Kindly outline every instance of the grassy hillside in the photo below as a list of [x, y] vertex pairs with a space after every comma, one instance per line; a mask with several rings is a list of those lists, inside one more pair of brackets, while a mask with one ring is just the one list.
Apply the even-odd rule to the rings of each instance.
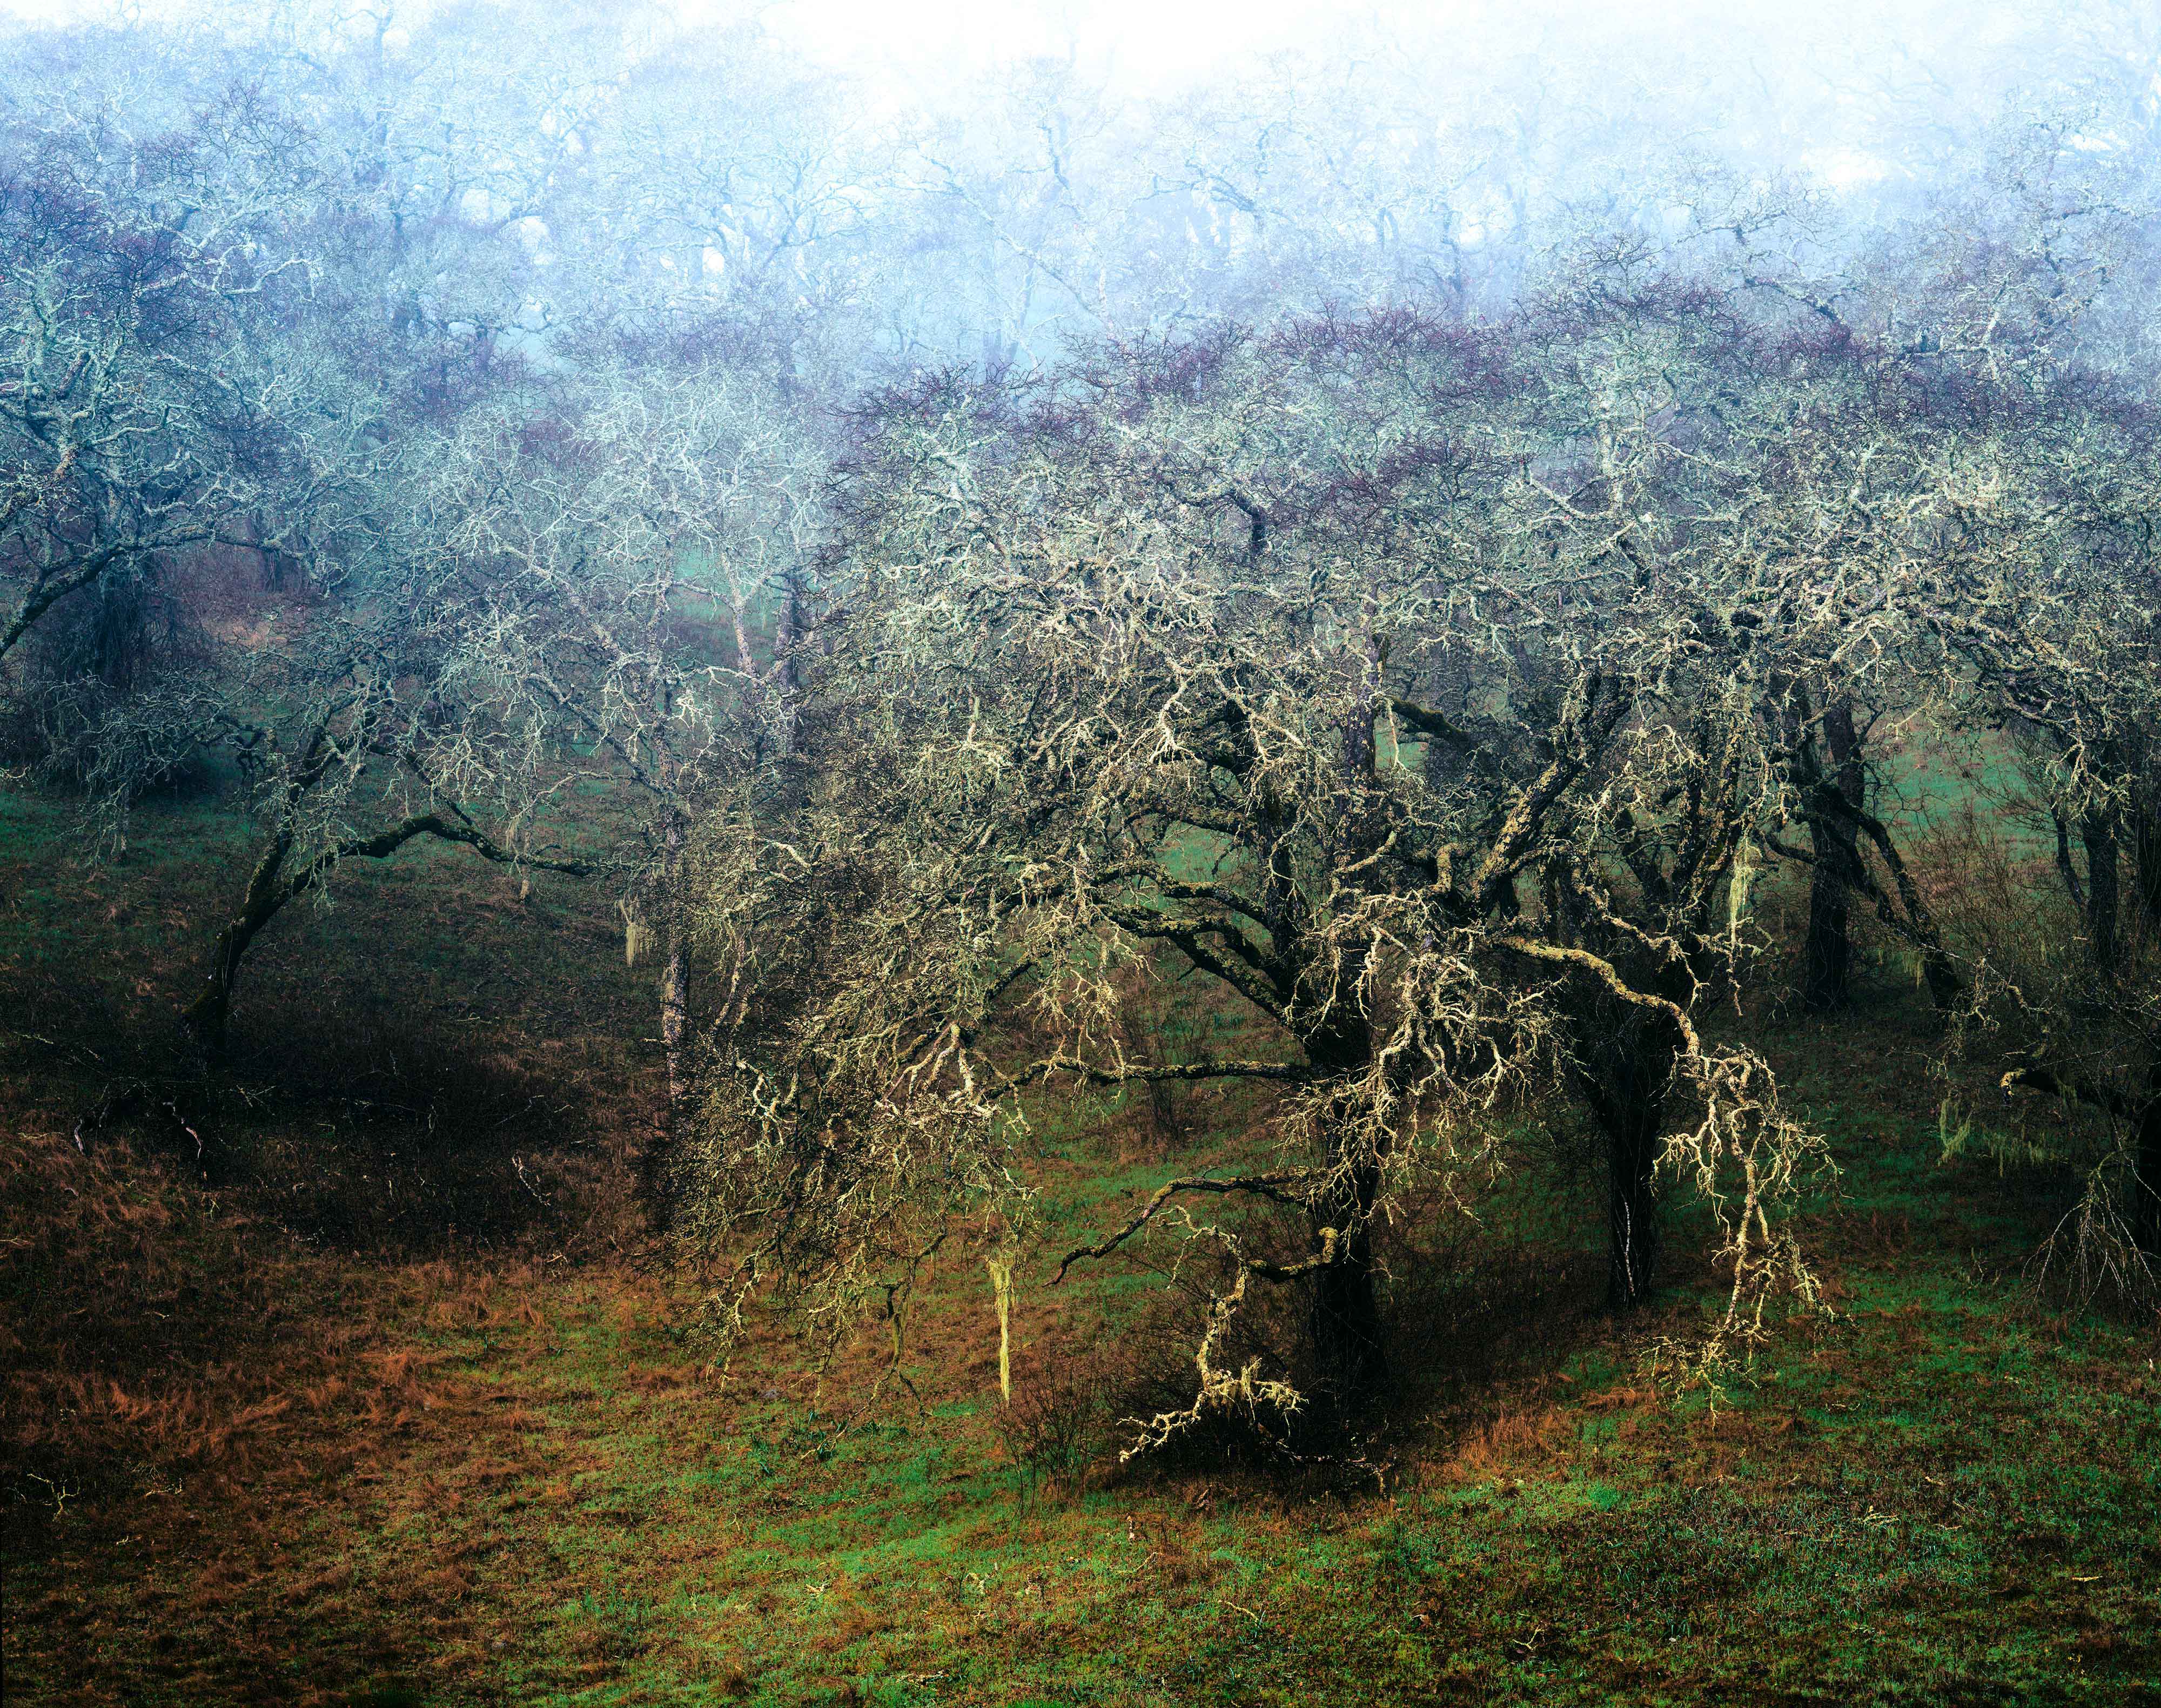
[[[645, 1262], [630, 1181], [654, 1108], [648, 969], [627, 970], [609, 898], [565, 883], [523, 900], [500, 872], [421, 849], [360, 877], [333, 910], [281, 919], [242, 985], [236, 1086], [191, 1083], [161, 1044], [204, 926], [243, 852], [200, 806], [170, 806], [119, 866], [91, 874], [62, 862], [64, 806], [0, 795], [0, 1344], [6, 1347], [6, 1700], [33, 1703], [2161, 1703], [2161, 1335], [2153, 1317], [2084, 1307], [2035, 1277], [2032, 1258], [2076, 1191], [2043, 1153], [2048, 1111], [1986, 1106], [1947, 1161], [1941, 1086], [1919, 1068], [1926, 1028], [1895, 966], [1849, 1019], [1761, 1023], [1801, 1108], [1830, 1136], [1843, 1178], [1805, 1219], [1834, 1314], [1784, 1323], [1747, 1379], [1718, 1400], [1663, 1382], [1659, 1343], [1699, 1325], [1711, 1296], [1689, 1205], [1673, 1203], [1666, 1303], [1624, 1325], [1600, 1315], [1594, 1179], [1562, 1138], [1520, 1184], [1518, 1224], [1457, 1232], [1390, 1303], [1403, 1392], [1356, 1451], [1304, 1470], [1200, 1461], [1112, 1476], [1077, 1461], [1148, 1369], [1127, 1322], [1137, 1278], [1111, 1273], [1021, 1294], [1014, 1413], [997, 1406], [996, 1327], [979, 1252], [942, 1258], [913, 1328], [908, 1377], [872, 1400], [873, 1348], [820, 1375], [796, 1346], [762, 1330], [724, 1374], [708, 1368], [688, 1280]], [[1169, 1173], [1159, 1110], [1088, 1106], [1051, 1134], [1049, 1224], [1092, 1226], [1060, 1179], [1112, 1170], [1136, 1192]], [[1195, 1100], [1168, 1112], [1195, 1146], [1237, 1128], [1240, 1111]]]

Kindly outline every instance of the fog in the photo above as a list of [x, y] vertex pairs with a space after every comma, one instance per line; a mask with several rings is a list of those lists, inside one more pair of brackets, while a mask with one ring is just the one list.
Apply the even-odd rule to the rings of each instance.
[[2140, 5], [1513, 6], [893, 6], [789, 0], [773, 6], [276, 8], [18, 6], [5, 97], [18, 143], [87, 117], [146, 137], [248, 91], [304, 120], [349, 159], [371, 125], [386, 149], [377, 193], [389, 217], [430, 221], [428, 278], [410, 282], [423, 314], [517, 332], [626, 312], [789, 314], [825, 385], [958, 359], [1042, 365], [1080, 338], [1265, 319], [1302, 308], [1433, 299], [1494, 306], [1545, 259], [1620, 228], [1698, 258], [1738, 237], [1800, 274], [1917, 224], [1928, 201], [1999, 200], [2009, 154], [2041, 155], [2063, 195], [2128, 210], [2146, 193], [2156, 120], [2157, 24]]

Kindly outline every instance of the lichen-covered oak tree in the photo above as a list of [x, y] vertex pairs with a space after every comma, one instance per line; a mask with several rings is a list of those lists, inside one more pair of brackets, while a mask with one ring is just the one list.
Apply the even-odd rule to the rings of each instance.
[[[696, 879], [715, 999], [700, 1128], [664, 1170], [685, 1238], [730, 1263], [732, 1302], [769, 1286], [838, 1333], [870, 1302], [887, 1311], [963, 1218], [1023, 1218], [1032, 1195], [1025, 1134], [1039, 1098], [1151, 1081], [1253, 1080], [1281, 1092], [1271, 1132], [1232, 1145], [1224, 1166], [1176, 1176], [1056, 1270], [1169, 1234], [1215, 1267], [1192, 1404], [1146, 1421], [1141, 1442], [1160, 1442], [1220, 1406], [1299, 1403], [1282, 1372], [1218, 1362], [1231, 1319], [1257, 1284], [1306, 1289], [1313, 1384], [1354, 1405], [1386, 1377], [1373, 1238], [1414, 1181], [1470, 1182], [1492, 1151], [1504, 1101], [1559, 1090], [1587, 1098], [1612, 1139], [1612, 1302], [1629, 1304], [1650, 1286], [1658, 1168], [1691, 1171], [1720, 1220], [1738, 1322], [1776, 1276], [1808, 1284], [1773, 1207], [1816, 1154], [1752, 1052], [1707, 1040], [1700, 1021], [1747, 940], [1730, 903], [1732, 863], [1776, 811], [1783, 789], [1736, 627], [1711, 620], [1706, 555], [1656, 500], [1679, 443], [1648, 386], [1691, 316], [1607, 313], [1580, 295], [1497, 331], [1399, 315], [1102, 351], [1039, 390], [993, 393], [931, 383], [870, 413], [822, 612], [802, 647], [797, 747], [703, 825]], [[1122, 975], [1159, 964], [1181, 967], [1242, 1023], [1237, 1053], [1138, 1060], [1120, 1043]], [[1286, 1250], [1239, 1211], [1289, 1211], [1306, 1232]]]
[[2161, 440], [2149, 404], [2119, 383], [2065, 363], [2039, 362], [1987, 386], [1966, 378], [1972, 425], [1951, 468], [1959, 503], [1948, 518], [1953, 549], [1913, 592], [1917, 627], [1934, 650], [1934, 695], [1942, 722], [1987, 742], [2024, 773], [2053, 860], [2007, 846], [2016, 810], [1982, 841], [2004, 905], [1961, 910], [1976, 976], [1954, 1044], [2001, 1071], [2003, 1086], [2056, 1095], [2099, 1115], [2106, 1132], [2075, 1224], [2077, 1261], [2101, 1278], [2148, 1282], [2161, 1247], [2161, 703], [2155, 692], [2161, 654], [2153, 590], [2161, 570], [2151, 523], [2161, 489]]
[[141, 133], [107, 103], [47, 104], [51, 92], [26, 76], [26, 102], [0, 111], [0, 659], [6, 659], [55, 612], [156, 577], [170, 557], [221, 539], [271, 552], [285, 542], [270, 492], [299, 482], [289, 440], [291, 419], [308, 409], [306, 365], [273, 360], [284, 324], [308, 298], [317, 273], [310, 226], [320, 187], [307, 140], [270, 102], [242, 89], [190, 128]]

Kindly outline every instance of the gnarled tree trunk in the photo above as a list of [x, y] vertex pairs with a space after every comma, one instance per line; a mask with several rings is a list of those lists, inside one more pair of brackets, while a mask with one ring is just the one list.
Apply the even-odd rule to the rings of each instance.
[[282, 831], [273, 837], [253, 869], [238, 909], [218, 932], [195, 994], [183, 1008], [182, 1022], [188, 1036], [207, 1064], [221, 1065], [227, 1053], [232, 999], [241, 965], [253, 940], [295, 893], [284, 867], [292, 846], [290, 835]]
[[1607, 1144], [1608, 1308], [1618, 1313], [1645, 1301], [1652, 1291], [1661, 1242], [1655, 1177], [1673, 1075], [1681, 1043], [1669, 1020], [1601, 1003], [1590, 1018], [1596, 1037], [1587, 1044], [1578, 1075], [1582, 1091]]
[[685, 1044], [688, 1023], [689, 938], [683, 919], [681, 867], [686, 836], [685, 813], [672, 801], [665, 810], [663, 874], [664, 903], [667, 919], [664, 958], [660, 989], [661, 1033], [667, 1081], [669, 1136], [678, 1137], [689, 1095]]
[[1865, 778], [1850, 701], [1840, 699], [1826, 709], [1822, 722], [1832, 764], [1830, 771], [1815, 781], [1808, 825], [1814, 853], [1809, 918], [1804, 957], [1803, 998], [1806, 1007], [1818, 1012], [1836, 1012], [1851, 1002], [1851, 945], [1850, 930], [1851, 899], [1863, 881], [1857, 813], [1864, 800]]
[[[1388, 1373], [1374, 1276], [1371, 1228], [1380, 1185], [1380, 1159], [1353, 1148], [1340, 1127], [1333, 1132], [1328, 1164], [1339, 1170], [1330, 1190], [1314, 1208], [1315, 1252], [1324, 1249], [1330, 1229], [1335, 1233], [1332, 1259], [1315, 1273], [1310, 1326], [1313, 1351], [1321, 1379], [1343, 1403], [1369, 1394], [1385, 1382]], [[1371, 1040], [1362, 1021], [1307, 1041], [1305, 1050], [1315, 1066], [1334, 1075], [1361, 1071], [1370, 1060]]]
[[2089, 956], [2096, 970], [2105, 974], [2115, 974], [2121, 963], [2119, 927], [2121, 894], [2119, 848], [2115, 825], [2111, 818], [2096, 814], [2080, 820], [2080, 831], [2087, 862], [2085, 895]]
[[[1380, 1185], [1380, 1160], [1368, 1142], [1355, 1138], [1340, 1120], [1330, 1123], [1330, 1188], [1315, 1208], [1315, 1250], [1326, 1250], [1330, 1230], [1335, 1234], [1332, 1258], [1316, 1274], [1310, 1327], [1320, 1378], [1346, 1403], [1370, 1393], [1384, 1382], [1388, 1373], [1373, 1272], [1371, 1229]], [[1354, 845], [1372, 847], [1379, 837], [1365, 817], [1371, 805], [1386, 648], [1375, 628], [1369, 624], [1351, 660], [1355, 675], [1351, 706], [1342, 724], [1341, 773], [1348, 838]], [[1367, 1070], [1373, 1057], [1369, 1022], [1351, 1005], [1365, 966], [1362, 950], [1336, 973], [1340, 1008], [1328, 1026], [1301, 1040], [1310, 1063], [1330, 1078], [1348, 1079]], [[1266, 544], [1260, 518], [1255, 517], [1254, 551]]]
[[2136, 1174], [2132, 1224], [2140, 1249], [2152, 1257], [2161, 1258], [2161, 1088], [2157, 1088], [2156, 1094], [2145, 1107], [2139, 1122], [2134, 1164]]
[[2161, 1258], [2161, 1053], [2150, 1055], [2147, 1072], [2147, 1098], [2138, 1111], [2135, 1124], [2129, 1221], [2138, 1247], [2150, 1258]]
[[1311, 1331], [1317, 1364], [1325, 1382], [1345, 1399], [1369, 1393], [1386, 1381], [1388, 1372], [1374, 1278], [1370, 1224], [1377, 1194], [1378, 1166], [1363, 1164], [1352, 1166], [1343, 1186], [1320, 1211], [1321, 1226], [1334, 1227], [1339, 1235], [1334, 1260], [1317, 1272], [1311, 1318]]
[[2152, 799], [2150, 791], [2143, 790], [2132, 810], [2130, 840], [2134, 870], [2134, 894], [2141, 941], [2149, 945], [2161, 935], [2161, 805]]

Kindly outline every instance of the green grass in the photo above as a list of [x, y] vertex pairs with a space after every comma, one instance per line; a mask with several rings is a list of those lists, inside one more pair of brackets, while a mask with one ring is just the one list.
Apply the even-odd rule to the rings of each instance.
[[[1652, 1342], [1699, 1326], [1716, 1297], [1695, 1213], [1673, 1201], [1664, 1304], [1632, 1325], [1599, 1317], [1592, 1180], [1558, 1153], [1547, 1174], [1528, 1164], [1401, 1325], [1416, 1387], [1389, 1424], [1378, 1475], [1281, 1478], [1201, 1466], [1063, 1490], [1027, 1474], [998, 1427], [991, 1298], [975, 1252], [942, 1263], [911, 1337], [920, 1406], [897, 1388], [863, 1411], [875, 1362], [866, 1351], [819, 1376], [794, 1344], [762, 1330], [724, 1378], [706, 1370], [687, 1283], [638, 1265], [636, 1229], [599, 1174], [551, 1176], [585, 1220], [429, 1251], [290, 1238], [288, 1200], [194, 1182], [143, 1133], [78, 1155], [65, 1134], [99, 1075], [81, 1057], [19, 1043], [8, 1060], [7, 1115], [39, 1159], [39, 1197], [9, 1197], [10, 1238], [48, 1237], [35, 1204], [129, 1202], [174, 1216], [158, 1261], [193, 1279], [159, 1292], [81, 1257], [117, 1289], [102, 1344], [74, 1344], [76, 1363], [232, 1397], [225, 1414], [284, 1401], [224, 1436], [151, 1440], [57, 1500], [54, 1484], [9, 1477], [8, 1699], [64, 1703], [628, 1704], [2106, 1703], [2161, 1703], [2161, 1341], [2149, 1316], [2076, 1309], [2029, 1284], [2024, 1266], [2072, 1192], [2069, 1179], [2021, 1149], [2046, 1112], [1979, 1117], [1997, 1138], [1943, 1159], [1942, 1086], [1915, 1068], [1925, 1039], [1908, 997], [1888, 984], [1850, 1021], [1791, 1023], [1768, 1038], [1792, 1096], [1830, 1138], [1842, 1174], [1802, 1218], [1833, 1314], [1787, 1320], [1723, 1398], [1659, 1388], [1645, 1372]], [[519, 1052], [569, 1085], [607, 1081], [592, 1120], [622, 1122], [650, 1089], [639, 975], [624, 973], [605, 898], [551, 890], [543, 918], [502, 904], [491, 874], [432, 858], [358, 886], [336, 912], [284, 921], [243, 1002], [265, 1028], [324, 987], [356, 1018], [399, 1000], [456, 1026], [478, 1058]], [[143, 961], [182, 969], [193, 934], [169, 924], [211, 897], [185, 814], [127, 877], [124, 915], [82, 913], [126, 885], [22, 860], [0, 962], [34, 996], [59, 965], [154, 1017], [168, 987], [133, 994]], [[1132, 1112], [1099, 1104], [1060, 1112], [1040, 1130], [1049, 1228], [1084, 1232], [1184, 1162], [1134, 1155]], [[1149, 1278], [1109, 1270], [1020, 1302], [1020, 1380], [1120, 1316]], [[13, 1254], [0, 1270], [1, 1325], [46, 1357], [30, 1320], [51, 1299]], [[294, 1155], [316, 1113], [296, 1103], [262, 1116], [265, 1156]], [[49, 846], [47, 806], [0, 795], [17, 850]], [[247, 1261], [211, 1263], [200, 1230], [215, 1221]], [[188, 1309], [200, 1320], [181, 1350], [169, 1325], [148, 1318]], [[281, 1335], [238, 1332], [274, 1310]]]

